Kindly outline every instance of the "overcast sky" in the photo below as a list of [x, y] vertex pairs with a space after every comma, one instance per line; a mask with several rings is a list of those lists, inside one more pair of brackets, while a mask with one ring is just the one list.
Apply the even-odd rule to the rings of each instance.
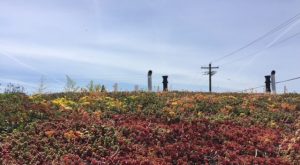
[[[293, 17], [300, 12], [300, 0], [228, 0], [224, 1], [216, 0], [46, 0], [0, 0], [0, 83], [4, 86], [9, 82], [20, 84], [30, 91], [36, 90], [41, 76], [45, 76], [48, 90], [55, 91], [62, 90], [65, 82], [65, 75], [69, 75], [81, 86], [85, 86], [89, 80], [104, 84], [110, 89], [115, 82], [119, 83], [121, 88], [125, 90], [131, 90], [136, 83], [142, 88], [146, 87], [146, 76], [149, 69], [153, 69], [154, 85], [162, 85], [162, 75], [170, 75], [169, 81], [172, 89], [202, 91], [208, 91], [208, 77], [204, 75], [201, 66], [205, 66], [212, 62], [213, 66], [220, 66], [217, 74], [213, 78], [214, 91], [235, 91], [264, 84], [264, 76], [270, 73], [273, 69], [277, 71], [277, 80], [283, 80], [300, 76], [299, 68], [300, 54], [300, 33], [300, 15], [290, 22], [262, 40], [231, 56], [217, 61], [215, 60], [242, 47]], [[279, 85], [277, 90], [282, 91], [285, 84], [290, 91], [300, 92], [299, 80]]]

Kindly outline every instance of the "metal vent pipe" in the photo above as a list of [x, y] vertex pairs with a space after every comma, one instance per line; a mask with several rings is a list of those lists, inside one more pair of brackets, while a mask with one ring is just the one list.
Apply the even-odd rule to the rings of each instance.
[[148, 73], [148, 91], [151, 92], [152, 92], [152, 70], [149, 70]]
[[163, 91], [168, 91], [168, 76], [162, 76], [163, 78]]
[[266, 76], [265, 77], [265, 82], [266, 88], [265, 86], [266, 92], [266, 93], [270, 93], [271, 91], [271, 77], [272, 76], [268, 75]]
[[276, 82], [275, 75], [276, 73], [274, 69], [271, 73], [271, 81], [272, 93], [276, 94]]

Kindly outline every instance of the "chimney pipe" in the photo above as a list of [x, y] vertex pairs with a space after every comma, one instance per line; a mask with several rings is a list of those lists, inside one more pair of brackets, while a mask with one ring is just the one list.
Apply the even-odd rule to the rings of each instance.
[[265, 75], [265, 80], [266, 88], [265, 86], [266, 92], [266, 93], [270, 93], [271, 91], [271, 77], [272, 76], [268, 75], [266, 77]]
[[152, 70], [149, 70], [148, 73], [148, 91], [151, 92], [152, 92]]
[[168, 76], [162, 76], [163, 78], [163, 91], [168, 91]]
[[276, 94], [276, 82], [275, 75], [276, 73], [274, 69], [271, 73], [271, 79], [272, 93], [275, 94]]

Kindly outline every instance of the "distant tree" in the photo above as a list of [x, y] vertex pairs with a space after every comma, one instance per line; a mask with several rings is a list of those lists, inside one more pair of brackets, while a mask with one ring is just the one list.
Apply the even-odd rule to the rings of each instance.
[[101, 92], [106, 92], [106, 88], [103, 84], [101, 87]]
[[97, 92], [101, 92], [101, 85], [100, 84], [96, 84], [94, 88], [94, 91]]
[[39, 94], [43, 94], [45, 91], [47, 87], [46, 88], [45, 81], [46, 81], [45, 76], [41, 76], [40, 82], [38, 88], [37, 93]]
[[9, 94], [20, 93], [24, 93], [25, 91], [24, 87], [22, 86], [10, 83], [8, 84], [7, 85], [4, 90], [4, 93]]
[[90, 92], [93, 92], [94, 88], [94, 83], [92, 79], [87, 86], [87, 90]]
[[99, 84], [94, 84], [93, 80], [91, 80], [87, 86], [87, 90], [90, 92], [101, 92], [101, 85]]
[[65, 92], [77, 92], [79, 88], [74, 80], [72, 79], [67, 75], [66, 74], [66, 79]]

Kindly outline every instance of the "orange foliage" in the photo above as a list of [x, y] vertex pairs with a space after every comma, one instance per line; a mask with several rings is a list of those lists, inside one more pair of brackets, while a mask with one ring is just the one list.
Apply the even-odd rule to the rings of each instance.
[[72, 140], [75, 140], [83, 137], [83, 133], [82, 133], [79, 131], [71, 131], [73, 130], [69, 131], [65, 133], [64, 132], [64, 136], [68, 141]]
[[296, 105], [292, 105], [287, 103], [282, 103], [281, 106], [282, 109], [285, 110], [290, 111], [294, 111], [296, 109]]
[[56, 132], [52, 130], [50, 131], [46, 131], [45, 134], [47, 137], [52, 137], [55, 133]]

